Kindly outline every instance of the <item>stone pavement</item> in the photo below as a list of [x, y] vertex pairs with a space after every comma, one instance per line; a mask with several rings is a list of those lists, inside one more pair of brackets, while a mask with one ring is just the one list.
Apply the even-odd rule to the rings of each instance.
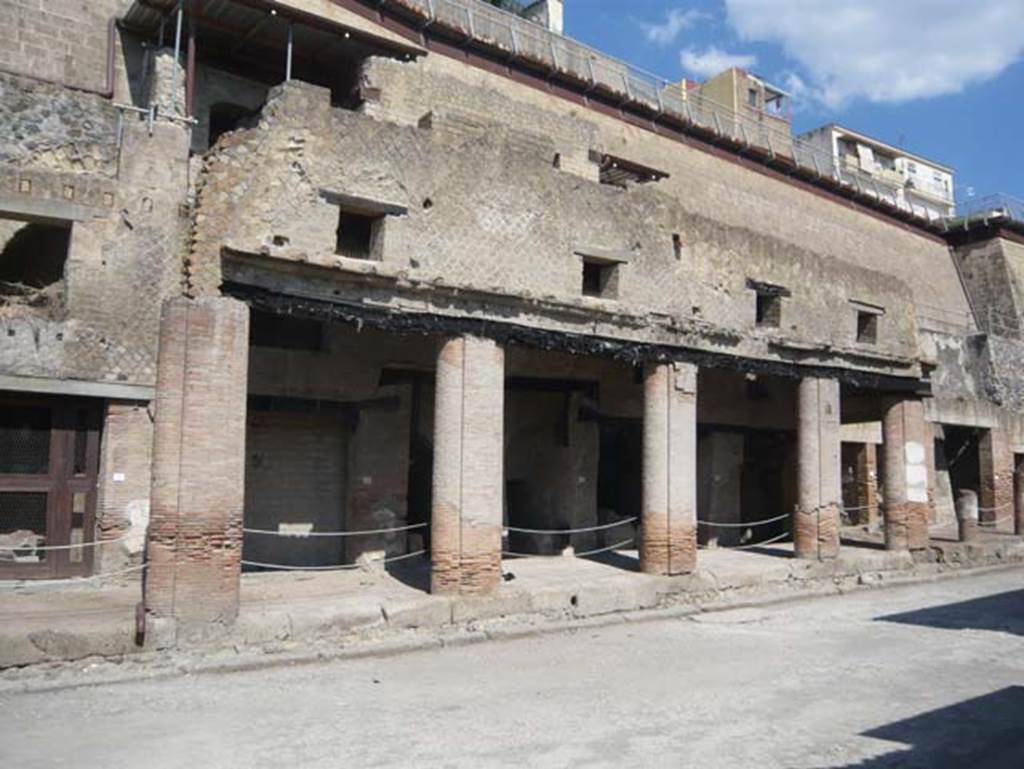
[[227, 675], [194, 675], [30, 693], [0, 692], [0, 750], [8, 765], [26, 769], [59, 766], [182, 768], [341, 767], [649, 767], [717, 769], [1020, 769], [1024, 757], [1024, 571], [1006, 570], [815, 599], [595, 627], [578, 625], [561, 632], [391, 656], [289, 665]]
[[[221, 650], [231, 654], [254, 649], [267, 660], [276, 655], [327, 654], [398, 639], [409, 646], [436, 644], [438, 634], [469, 633], [535, 632], [583, 620], [648, 610], [695, 611], [850, 590], [863, 586], [927, 579], [964, 569], [1024, 563], [1024, 544], [1017, 537], [989, 533], [981, 543], [969, 545], [935, 539], [924, 557], [885, 551], [871, 536], [850, 533], [838, 559], [827, 563], [793, 559], [791, 544], [778, 544], [747, 550], [714, 549], [702, 551], [697, 573], [678, 577], [654, 577], [638, 573], [635, 551], [614, 552], [586, 560], [561, 557], [505, 560], [505, 579], [495, 594], [484, 597], [444, 597], [426, 593], [430, 570], [426, 560], [329, 573], [250, 573], [242, 576], [240, 617], [232, 627], [209, 626], [196, 633], [179, 632], [172, 621], [148, 621], [142, 645], [137, 643], [136, 606], [140, 598], [139, 582], [125, 579], [106, 585], [0, 583], [0, 669], [76, 660], [148, 659], [187, 649]], [[0, 682], [16, 682], [21, 675], [8, 669]]]

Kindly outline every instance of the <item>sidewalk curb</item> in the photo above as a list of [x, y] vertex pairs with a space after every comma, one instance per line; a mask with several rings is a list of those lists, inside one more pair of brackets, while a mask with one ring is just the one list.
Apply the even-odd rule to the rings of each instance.
[[[327, 648], [314, 642], [299, 650], [277, 651], [263, 647], [237, 651], [234, 659], [224, 659], [225, 651], [203, 654], [202, 650], [149, 652], [127, 657], [122, 661], [103, 660], [102, 665], [123, 668], [112, 672], [99, 671], [88, 681], [89, 670], [81, 670], [82, 662], [50, 663], [55, 666], [41, 671], [37, 665], [19, 669], [40, 678], [0, 680], [0, 695], [43, 693], [79, 688], [168, 679], [192, 675], [226, 674], [275, 668], [371, 658], [384, 658], [416, 652], [465, 647], [482, 643], [508, 641], [622, 625], [674, 620], [738, 609], [776, 606], [870, 590], [883, 590], [1020, 569], [1020, 561], [967, 568], [937, 569], [930, 573], [884, 573], [884, 579], [865, 581], [862, 575], [839, 578], [817, 578], [795, 583], [772, 583], [754, 588], [731, 589], [731, 594], [752, 591], [753, 595], [703, 601], [698, 597], [684, 603], [685, 594], [667, 594], [661, 598], [670, 605], [587, 616], [554, 618], [541, 614], [517, 614], [497, 620], [467, 623], [430, 630], [404, 630], [377, 639], [355, 638], [351, 645]], [[46, 675], [63, 677], [78, 676], [75, 680], [45, 680]]]

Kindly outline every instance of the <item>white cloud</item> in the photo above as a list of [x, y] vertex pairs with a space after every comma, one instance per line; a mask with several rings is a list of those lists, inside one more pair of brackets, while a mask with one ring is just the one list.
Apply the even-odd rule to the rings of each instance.
[[1024, 1], [1011, 0], [725, 0], [728, 22], [744, 42], [776, 42], [805, 72], [812, 95], [833, 109], [859, 97], [875, 102], [892, 103], [956, 93], [972, 84], [993, 78], [1024, 56]]
[[728, 53], [712, 45], [700, 53], [691, 47], [680, 52], [680, 61], [684, 70], [698, 77], [710, 77], [732, 67], [737, 67], [746, 69], [752, 67], [756, 62], [756, 57], [752, 55]]
[[684, 30], [692, 28], [697, 22], [709, 16], [705, 13], [694, 9], [685, 10], [678, 8], [673, 8], [666, 12], [664, 22], [653, 24], [640, 21], [636, 21], [643, 31], [646, 37], [650, 42], [660, 45], [668, 45], [674, 42]]

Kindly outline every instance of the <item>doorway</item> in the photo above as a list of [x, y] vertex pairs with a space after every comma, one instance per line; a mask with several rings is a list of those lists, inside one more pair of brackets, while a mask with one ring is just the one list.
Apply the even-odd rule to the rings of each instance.
[[89, 575], [93, 567], [93, 548], [98, 474], [101, 411], [98, 403], [85, 400], [12, 395], [0, 395], [0, 578], [13, 579], [59, 578]]

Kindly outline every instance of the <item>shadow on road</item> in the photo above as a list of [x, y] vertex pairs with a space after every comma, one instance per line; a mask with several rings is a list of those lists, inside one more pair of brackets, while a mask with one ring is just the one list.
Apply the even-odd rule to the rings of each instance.
[[878, 757], [835, 769], [1017, 769], [1024, 767], [1024, 687], [1014, 686], [864, 732], [862, 736], [911, 746]]
[[980, 598], [876, 618], [875, 620], [956, 630], [971, 629], [995, 631], [1024, 635], [1024, 590], [1016, 590]]

